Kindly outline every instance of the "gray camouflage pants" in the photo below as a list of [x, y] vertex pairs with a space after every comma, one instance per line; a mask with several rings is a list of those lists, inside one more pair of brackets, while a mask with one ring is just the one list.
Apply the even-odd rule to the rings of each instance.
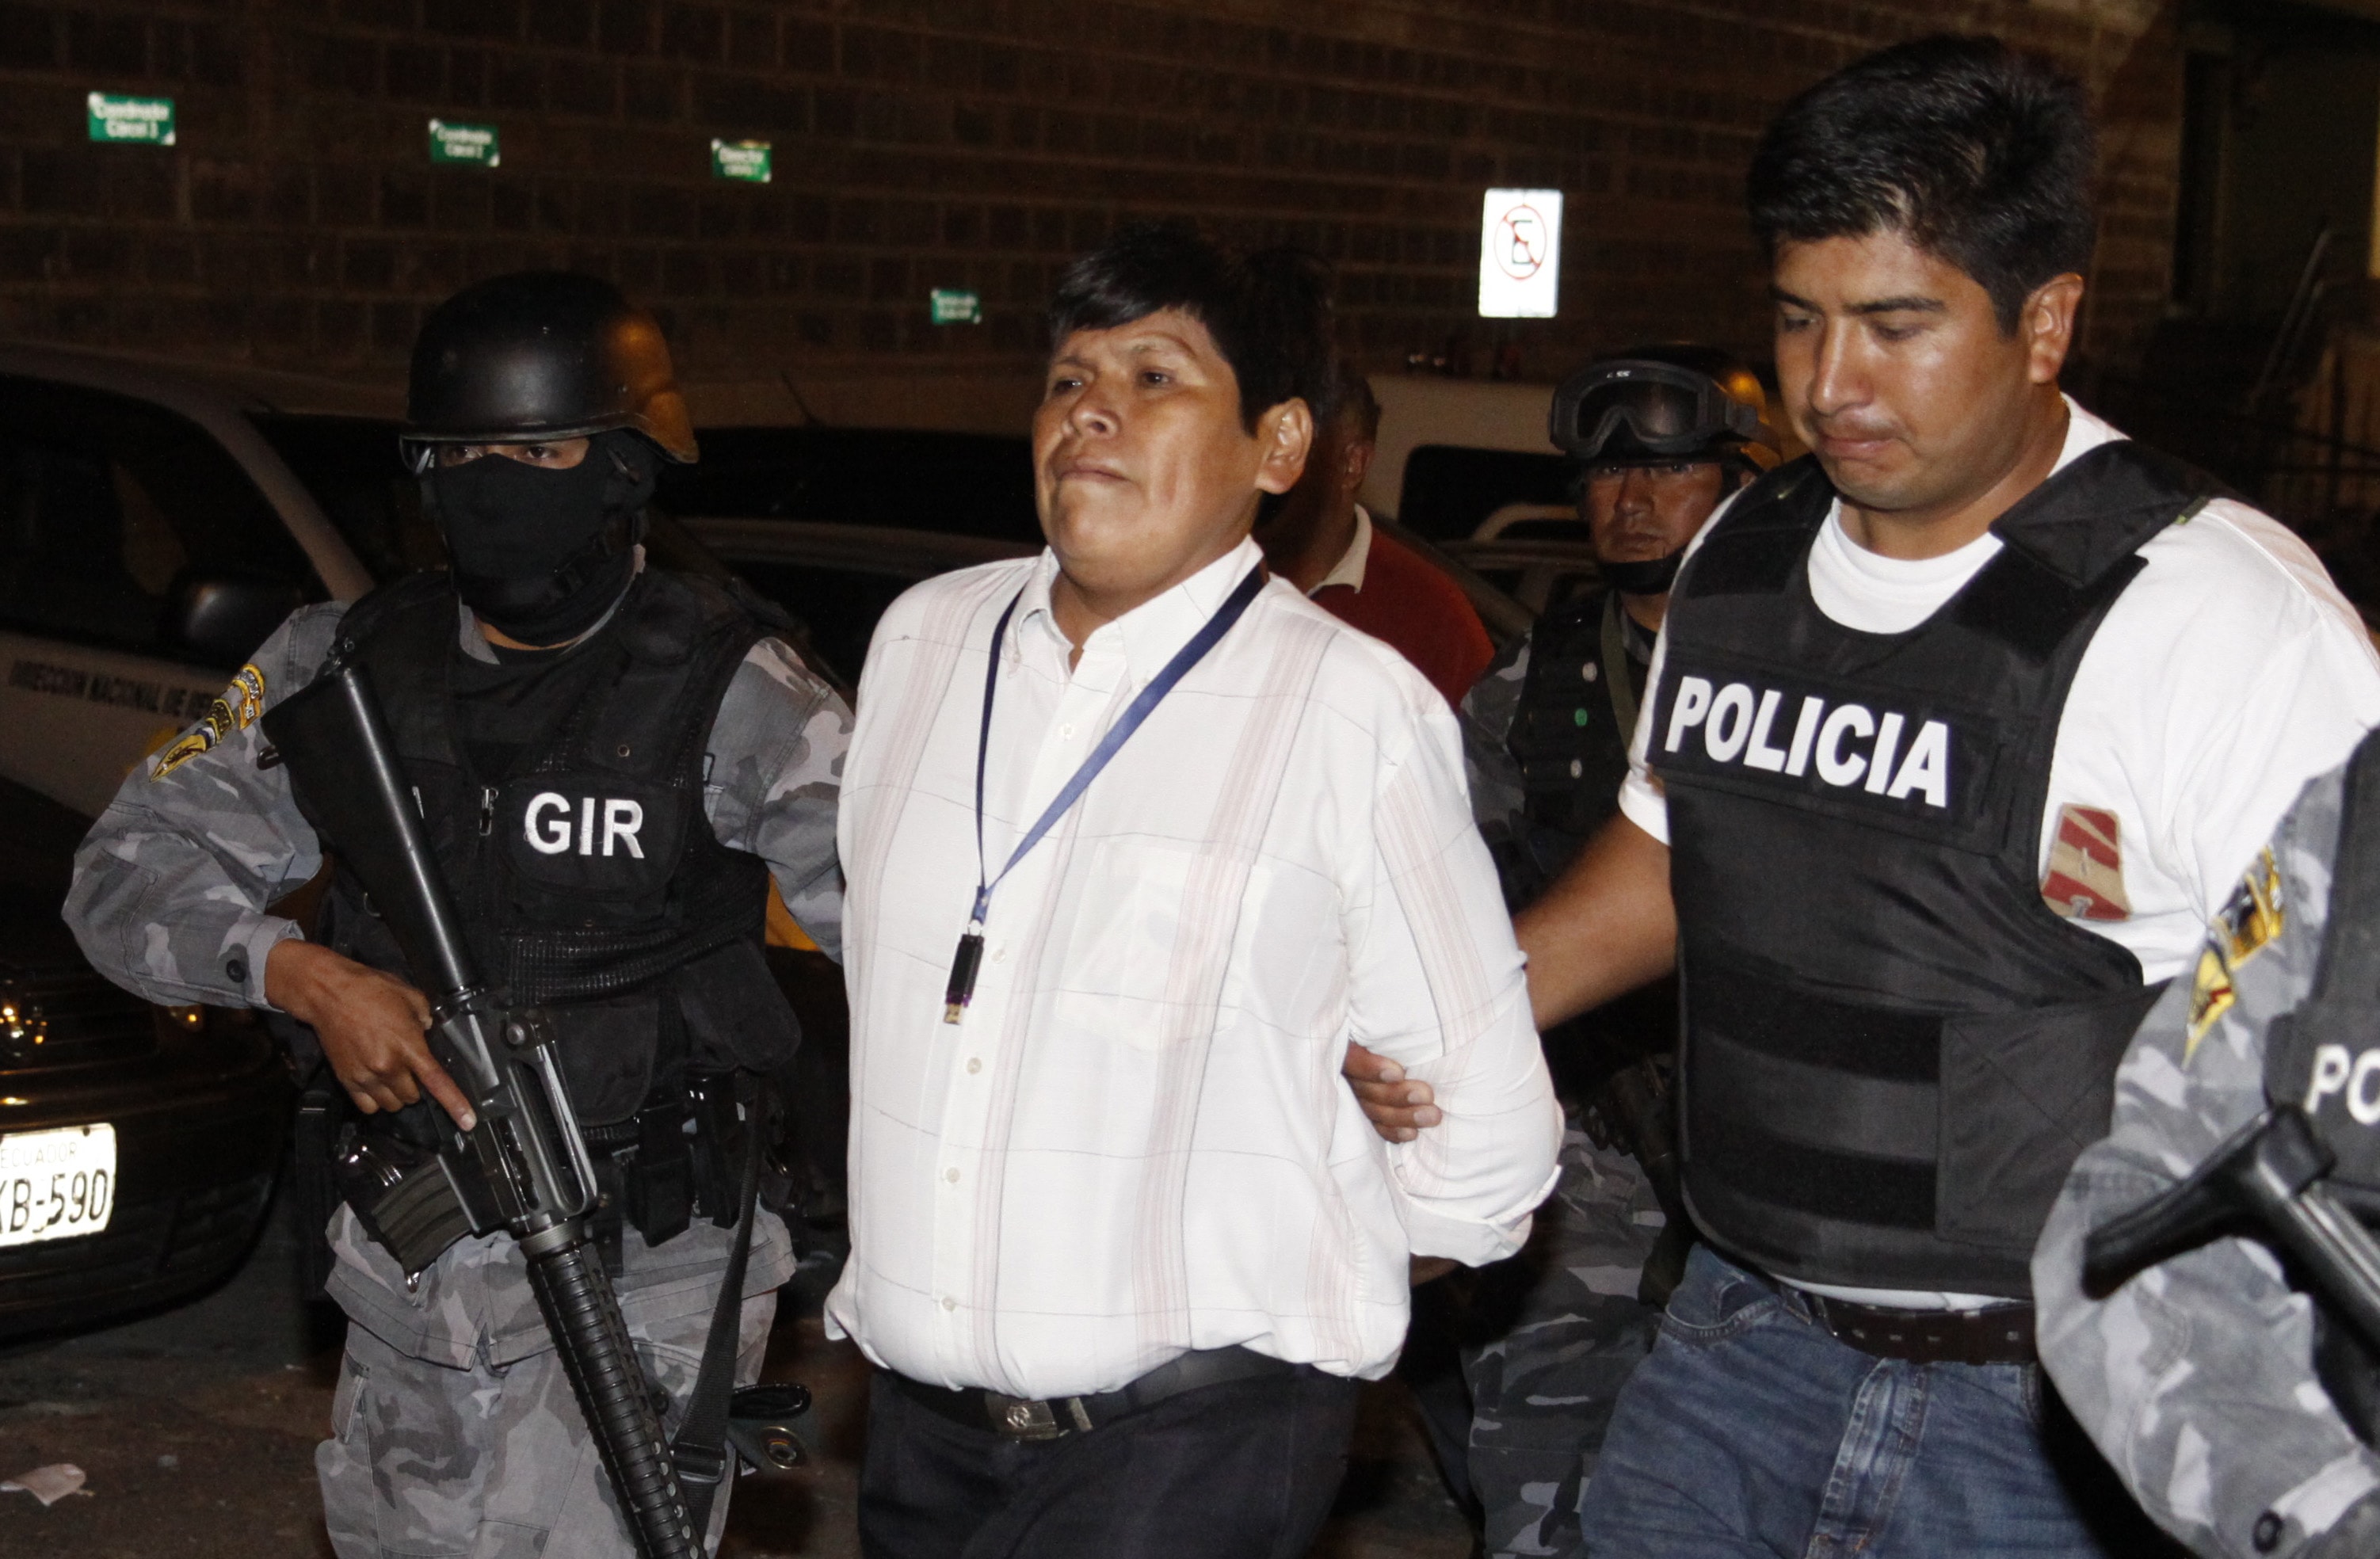
[[1641, 1270], [1665, 1222], [1651, 1187], [1633, 1157], [1595, 1145], [1573, 1123], [1565, 1135], [1558, 1189], [1537, 1214], [1530, 1242], [1521, 1254], [1473, 1275], [1455, 1321], [1463, 1376], [1472, 1400], [1465, 1469], [1484, 1518], [1485, 1550], [1495, 1558], [1583, 1555], [1576, 1505], [1597, 1459], [1619, 1391], [1653, 1344], [1660, 1314], [1635, 1299]]
[[[631, 1559], [633, 1545], [561, 1364], [537, 1316], [520, 1257], [508, 1239], [468, 1239], [448, 1251], [409, 1291], [390, 1260], [363, 1238], [343, 1209], [331, 1228], [338, 1262], [330, 1288], [351, 1320], [331, 1430], [315, 1456], [329, 1535], [339, 1559], [528, 1559], [536, 1555]], [[731, 1233], [700, 1224], [654, 1251], [631, 1231], [625, 1240], [625, 1271], [615, 1285], [641, 1362], [672, 1400], [666, 1428], [674, 1432], [695, 1382]], [[781, 1220], [764, 1213], [756, 1235], [740, 1320], [737, 1384], [757, 1380], [775, 1309], [775, 1289], [791, 1271], [790, 1245]], [[726, 1516], [731, 1478], [714, 1501], [708, 1542], [715, 1550]]]

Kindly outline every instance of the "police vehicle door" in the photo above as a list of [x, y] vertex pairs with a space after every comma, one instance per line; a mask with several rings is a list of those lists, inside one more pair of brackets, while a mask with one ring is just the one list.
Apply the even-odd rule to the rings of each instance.
[[131, 768], [200, 720], [252, 721], [264, 692], [242, 665], [273, 625], [302, 602], [326, 597], [316, 570], [254, 482], [212, 436], [190, 420], [146, 400], [47, 380], [0, 373], [0, 773], [91, 816], [102, 810]]

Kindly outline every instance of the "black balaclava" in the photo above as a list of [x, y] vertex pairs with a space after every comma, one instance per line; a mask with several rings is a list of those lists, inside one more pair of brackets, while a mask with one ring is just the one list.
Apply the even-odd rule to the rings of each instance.
[[642, 537], [644, 508], [654, 491], [658, 458], [650, 443], [632, 431], [613, 430], [596, 435], [580, 465], [562, 470], [535, 467], [492, 453], [454, 467], [432, 465], [422, 476], [424, 505], [445, 537], [457, 594], [478, 617], [509, 636], [529, 645], [555, 645], [581, 635], [618, 601], [634, 574], [635, 545]]

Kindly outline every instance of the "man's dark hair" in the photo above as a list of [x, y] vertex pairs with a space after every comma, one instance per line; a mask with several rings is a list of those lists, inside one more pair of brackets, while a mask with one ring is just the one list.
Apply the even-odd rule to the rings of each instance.
[[2075, 79], [1991, 37], [1939, 35], [1896, 45], [1852, 65], [1796, 97], [1765, 132], [1753, 158], [1747, 193], [1753, 227], [1773, 260], [1780, 245], [1891, 232], [1959, 267], [1988, 292], [2002, 331], [2013, 332], [2026, 296], [2058, 274], [2085, 271], [2095, 243], [2095, 135], [2086, 93]]
[[1382, 411], [1366, 377], [1349, 361], [1339, 357], [1332, 364], [1327, 405], [1315, 406], [1318, 426], [1342, 426], [1352, 429], [1366, 441], [1377, 441]]
[[1202, 322], [1235, 376], [1244, 426], [1252, 433], [1262, 412], [1293, 398], [1304, 398], [1319, 418], [1330, 393], [1331, 325], [1328, 272], [1319, 260], [1302, 251], [1279, 248], [1244, 256], [1184, 223], [1129, 224], [1069, 267], [1059, 282], [1047, 316], [1052, 351], [1076, 331], [1114, 329], [1172, 307]]

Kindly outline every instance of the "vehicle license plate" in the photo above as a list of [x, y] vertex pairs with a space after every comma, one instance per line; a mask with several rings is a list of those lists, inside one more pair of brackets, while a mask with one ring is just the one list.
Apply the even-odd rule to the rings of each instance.
[[112, 1124], [99, 1124], [0, 1135], [0, 1248], [103, 1231], [112, 1216], [116, 1179], [116, 1144]]

